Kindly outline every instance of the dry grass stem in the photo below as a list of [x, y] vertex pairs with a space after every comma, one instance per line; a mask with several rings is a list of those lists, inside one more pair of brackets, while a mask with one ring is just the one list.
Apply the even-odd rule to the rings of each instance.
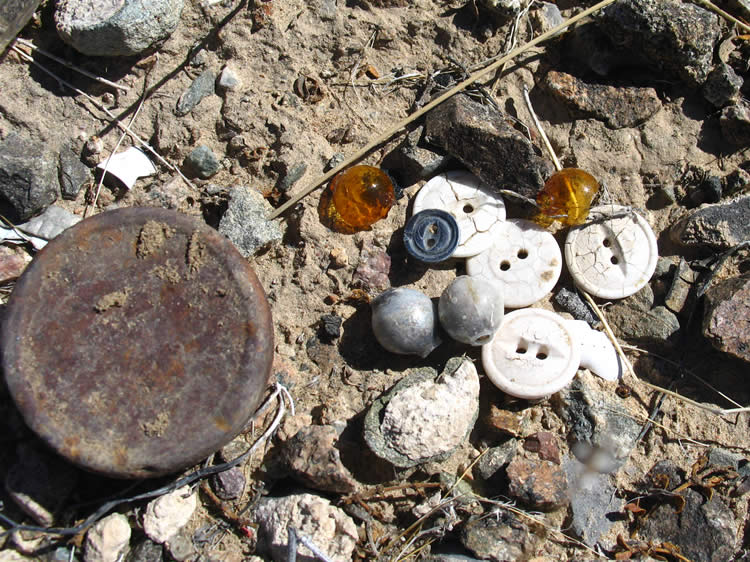
[[533, 108], [529, 95], [528, 89], [524, 84], [523, 91], [523, 95], [527, 108], [536, 127], [542, 139], [543, 143], [549, 154], [557, 171], [562, 170], [562, 166], [552, 146], [546, 133], [542, 127], [540, 122]]
[[572, 17], [568, 20], [510, 52], [485, 68], [476, 72], [393, 126], [367, 144], [357, 152], [329, 171], [318, 178], [311, 184], [269, 215], [268, 220], [276, 218], [342, 170], [361, 159], [372, 150], [390, 138], [411, 123], [478, 80], [524, 52], [554, 36], [574, 24], [614, 2], [614, 0], [602, 0], [593, 6]]
[[736, 25], [741, 28], [747, 33], [750, 33], [750, 26], [717, 6], [709, 0], [693, 0], [693, 2], [705, 8], [714, 12], [724, 18], [731, 23]]
[[99, 82], [124, 92], [128, 92], [129, 88], [105, 79], [76, 66], [71, 63], [52, 54], [36, 46], [29, 41], [17, 37], [16, 43], [20, 44], [82, 75]]

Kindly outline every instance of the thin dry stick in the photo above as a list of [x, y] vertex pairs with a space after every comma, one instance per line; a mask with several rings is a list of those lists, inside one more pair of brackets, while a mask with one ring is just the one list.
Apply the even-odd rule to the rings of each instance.
[[17, 37], [16, 42], [44, 56], [53, 60], [66, 67], [94, 80], [125, 92], [129, 91], [128, 87], [120, 85], [98, 76], [78, 67], [69, 62], [54, 55], [36, 46], [29, 41]]
[[528, 88], [524, 84], [523, 89], [523, 96], [527, 107], [533, 121], [552, 160], [555, 167], [558, 172], [562, 170], [562, 166], [535, 112], [530, 100]]
[[178, 168], [169, 162], [160, 155], [154, 149], [127, 126], [122, 123], [114, 114], [89, 95], [58, 76], [35, 60], [22, 50], [14, 46], [10, 47], [21, 56], [25, 60], [36, 66], [42, 71], [56, 80], [61, 84], [69, 88], [85, 98], [97, 108], [111, 118], [120, 129], [127, 132], [135, 142], [148, 151], [165, 166], [172, 171], [178, 174], [181, 178], [188, 186], [197, 191], [198, 189]]
[[478, 80], [529, 49], [543, 42], [597, 11], [614, 2], [614, 0], [603, 0], [598, 3], [523, 45], [513, 50], [485, 68], [476, 72], [452, 88], [442, 94], [371, 141], [356, 153], [328, 172], [320, 177], [304, 190], [294, 196], [287, 202], [269, 215], [269, 220], [277, 217], [320, 186], [343, 169], [359, 160], [373, 149], [389, 139], [405, 127], [426, 113], [450, 98]]
[[[96, 207], [106, 173], [108, 172], [108, 167], [112, 158], [116, 153], [122, 142], [126, 138], [127, 132], [123, 131], [116, 144], [106, 161], [102, 170], [93, 201], [90, 205], [86, 205], [83, 214], [83, 218], [86, 218], [90, 207]], [[127, 128], [129, 129], [134, 123], [145, 101], [145, 92], [144, 95], [141, 99], [138, 107], [129, 122]]]
[[702, 6], [707, 9], [713, 11], [719, 15], [723, 17], [730, 22], [742, 28], [746, 32], [750, 32], [750, 26], [720, 8], [708, 0], [693, 0], [693, 2]]

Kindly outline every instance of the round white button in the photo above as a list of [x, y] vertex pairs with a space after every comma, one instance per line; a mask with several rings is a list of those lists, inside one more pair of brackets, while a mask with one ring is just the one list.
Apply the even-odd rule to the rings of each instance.
[[502, 286], [505, 308], [519, 308], [531, 305], [551, 291], [559, 278], [562, 267], [562, 257], [560, 249], [554, 237], [546, 230], [532, 222], [520, 219], [511, 219], [502, 223], [496, 230], [494, 244], [479, 255], [466, 259], [467, 274], [498, 283]]
[[551, 395], [566, 386], [574, 377], [580, 363], [580, 350], [574, 333], [562, 318], [555, 313], [542, 309], [529, 308], [514, 311], [506, 315], [491, 342], [482, 347], [482, 360], [487, 377], [501, 390], [513, 396], [526, 399], [538, 399]]
[[[658, 257], [658, 251], [656, 238], [649, 224], [639, 215], [625, 207], [614, 205], [606, 205], [593, 208], [590, 212], [588, 222], [582, 226], [571, 229], [565, 242], [565, 257], [568, 268], [578, 286], [597, 297], [607, 299], [620, 299], [634, 294], [646, 284], [654, 273]], [[613, 215], [617, 218], [607, 218]]]
[[481, 185], [480, 179], [466, 171], [452, 171], [434, 177], [423, 186], [414, 198], [413, 213], [415, 214], [426, 209], [441, 209], [448, 212], [455, 218], [459, 228], [459, 243], [452, 257], [464, 258], [478, 254], [492, 244], [497, 227], [505, 220], [506, 213], [504, 202], [500, 195], [492, 193], [489, 189]]

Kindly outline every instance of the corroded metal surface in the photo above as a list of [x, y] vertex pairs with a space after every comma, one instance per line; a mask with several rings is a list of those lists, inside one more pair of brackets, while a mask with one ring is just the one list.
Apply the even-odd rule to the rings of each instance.
[[258, 405], [267, 384], [273, 354], [273, 334], [270, 309], [254, 272], [230, 242], [206, 225], [175, 212], [152, 208], [132, 208], [107, 212], [79, 223], [51, 242], [32, 263], [17, 284], [10, 301], [2, 335], [3, 363], [9, 388], [28, 425], [63, 456], [85, 468], [116, 477], [146, 477], [168, 473], [196, 463], [225, 444], [241, 431]]

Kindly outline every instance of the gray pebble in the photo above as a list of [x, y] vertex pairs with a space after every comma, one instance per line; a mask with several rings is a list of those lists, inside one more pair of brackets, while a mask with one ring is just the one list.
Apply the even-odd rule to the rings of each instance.
[[230, 239], [237, 247], [244, 257], [248, 257], [282, 239], [282, 231], [277, 221], [269, 221], [266, 217], [272, 212], [272, 207], [260, 193], [250, 188], [236, 186], [230, 191], [228, 208], [221, 220], [219, 226], [219, 231]]
[[61, 148], [59, 159], [59, 179], [62, 197], [65, 199], [75, 200], [83, 186], [87, 184], [91, 179], [91, 175], [88, 167], [83, 163], [75, 152], [68, 146]]
[[186, 115], [191, 111], [206, 97], [214, 94], [216, 77], [215, 73], [210, 70], [204, 70], [192, 83], [189, 87], [180, 97], [176, 106], [175, 113], [178, 117]]
[[185, 159], [185, 164], [188, 169], [197, 176], [202, 179], [207, 179], [215, 175], [220, 170], [220, 162], [210, 148], [205, 145], [200, 145], [193, 150]]

